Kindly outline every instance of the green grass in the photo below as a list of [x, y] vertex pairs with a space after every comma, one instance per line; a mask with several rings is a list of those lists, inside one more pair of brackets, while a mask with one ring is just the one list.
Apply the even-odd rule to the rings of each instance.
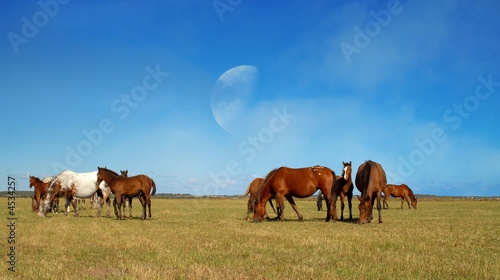
[[[66, 218], [63, 214], [49, 214], [44, 220], [30, 211], [31, 199], [17, 198], [16, 203], [17, 222], [16, 233], [16, 273], [9, 272], [4, 260], [0, 278], [37, 279], [268, 279], [346, 279], [408, 279], [421, 278], [444, 279], [500, 279], [500, 201], [463, 201], [459, 200], [419, 201], [418, 210], [400, 209], [400, 202], [396, 200], [389, 201], [390, 209], [382, 212], [384, 224], [373, 223], [361, 226], [351, 222], [325, 223], [326, 211], [317, 212], [315, 201], [296, 201], [305, 221], [300, 222], [290, 206], [286, 203], [285, 222], [265, 222], [254, 224], [246, 221], [246, 201], [229, 199], [213, 200], [188, 200], [152, 199], [152, 221], [139, 221], [141, 206], [134, 199], [133, 219], [121, 220], [95, 217], [96, 210], [84, 210], [77, 219], [72, 211]], [[0, 242], [5, 261], [8, 252], [7, 231], [4, 226], [4, 235]], [[7, 225], [7, 199], [1, 198], [0, 203], [5, 209], [0, 215]], [[359, 215], [356, 201], [353, 215], [356, 220]]]

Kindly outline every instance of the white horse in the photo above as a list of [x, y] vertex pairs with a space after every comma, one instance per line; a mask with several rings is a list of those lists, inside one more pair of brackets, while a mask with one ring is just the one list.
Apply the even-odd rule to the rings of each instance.
[[45, 217], [46, 213], [48, 212], [51, 201], [58, 193], [65, 197], [66, 201], [65, 208], [65, 215], [68, 214], [70, 202], [75, 210], [76, 216], [79, 216], [79, 214], [76, 203], [73, 199], [74, 197], [79, 198], [91, 198], [96, 192], [101, 191], [103, 201], [99, 205], [97, 217], [100, 217], [103, 202], [106, 201], [108, 206], [108, 211], [107, 216], [110, 217], [110, 202], [109, 197], [111, 190], [108, 185], [104, 182], [97, 186], [97, 171], [85, 173], [77, 173], [66, 170], [57, 175], [48, 188], [45, 197], [40, 205], [38, 216]]

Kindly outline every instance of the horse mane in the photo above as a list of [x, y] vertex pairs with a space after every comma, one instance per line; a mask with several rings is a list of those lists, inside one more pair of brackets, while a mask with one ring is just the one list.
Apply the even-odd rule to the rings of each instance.
[[256, 195], [255, 196], [252, 202], [252, 205], [256, 205], [255, 204], [259, 199], [260, 201], [260, 197], [264, 188], [264, 187], [268, 181], [281, 167], [280, 168], [276, 168], [272, 170], [272, 171], [268, 173], [264, 180], [262, 180], [257, 189]]
[[357, 186], [361, 186], [363, 187], [362, 194], [362, 201], [363, 203], [366, 199], [367, 191], [368, 186], [369, 186], [371, 170], [371, 166], [373, 163], [373, 161], [369, 160], [364, 162], [366, 163], [365, 164], [363, 168], [360, 172], [360, 176], [356, 176], [356, 180], [360, 179], [356, 183]]
[[117, 176], [122, 176], [120, 175], [116, 172], [105, 167], [103, 168], [98, 168], [112, 174], [116, 175]]
[[29, 176], [32, 178], [36, 180], [37, 182], [42, 183], [43, 183], [43, 181], [37, 177], [33, 176]]
[[405, 185], [409, 192], [410, 198], [413, 200], [417, 199], [416, 198], [411, 189], [405, 184]]

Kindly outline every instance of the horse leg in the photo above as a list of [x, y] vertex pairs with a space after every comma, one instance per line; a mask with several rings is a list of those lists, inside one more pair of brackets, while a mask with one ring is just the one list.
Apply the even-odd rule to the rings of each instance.
[[409, 209], [411, 209], [409, 198], [408, 196], [405, 196], [406, 201], [408, 205]]
[[129, 201], [129, 215], [131, 219], [132, 217], [132, 197], [130, 197], [128, 201]]
[[126, 209], [126, 205], [127, 197], [125, 197], [123, 201], [123, 213], [125, 216]]
[[[102, 204], [100, 200], [98, 204], [99, 206], [98, 211], [96, 217], [100, 217], [101, 216], [101, 212], [103, 204], [103, 202]], [[101, 199], [100, 197], [99, 200]]]
[[278, 217], [280, 221], [284, 221], [284, 196], [280, 194], [276, 194], [276, 198], [275, 196], [277, 207]]
[[377, 207], [379, 215], [379, 223], [382, 223], [381, 210], [382, 210], [381, 203], [381, 192], [377, 193]]
[[115, 215], [118, 219], [118, 214], [117, 205], [116, 196], [114, 200], [113, 199], [113, 203], [115, 214]]
[[299, 213], [298, 209], [294, 201], [292, 196], [290, 195], [289, 195], [285, 197], [288, 201], [296, 213], [300, 221], [304, 220], [303, 219], [303, 216]]
[[349, 211], [349, 216], [350, 218], [348, 219], [352, 220], [353, 219], [352, 216], [352, 192], [351, 195], [348, 195], [348, 199]]
[[151, 212], [151, 200], [149, 196], [147, 198], [148, 209], [149, 211], [149, 219], [150, 221], [152, 217]]
[[67, 216], [69, 211], [69, 206], [71, 202], [72, 197], [71, 199], [71, 197], [66, 197], [65, 208], [64, 206], [65, 212], [65, 214], [63, 215]]
[[145, 196], [141, 195], [139, 196], [141, 203], [141, 204], [143, 207], [143, 214], [141, 218], [141, 220], [147, 219], [146, 218], [146, 200]]
[[388, 209], [389, 207], [387, 202], [388, 196], [389, 195], [384, 195], [383, 205], [383, 209]]
[[401, 199], [401, 209], [403, 209], [404, 200], [404, 196], [402, 196]]
[[345, 220], [344, 219], [343, 217], [344, 205], [344, 197], [345, 197], [344, 193], [342, 193], [340, 194], [341, 210], [341, 221]]
[[77, 202], [76, 200], [72, 200], [71, 204], [73, 207], [75, 211], [75, 217], [79, 217], [78, 207]]
[[125, 196], [119, 195], [116, 197], [117, 201], [117, 207], [119, 214], [119, 219], [121, 220], [123, 218], [122, 211], [122, 205], [124, 197]]
[[328, 208], [329, 214], [326, 219], [327, 223], [332, 217], [334, 223], [338, 218], [336, 208], [336, 202], [339, 195], [339, 193], [337, 192], [332, 188], [331, 198], [329, 198], [325, 196], [325, 200], [330, 202], [329, 203], [330, 207]]
[[249, 223], [250, 221], [250, 215], [252, 208], [251, 204], [252, 204], [251, 200], [250, 198], [247, 204], [247, 215], [246, 219]]
[[272, 203], [272, 196], [268, 201], [274, 212], [275, 213], [276, 213], [276, 209], [274, 207]]

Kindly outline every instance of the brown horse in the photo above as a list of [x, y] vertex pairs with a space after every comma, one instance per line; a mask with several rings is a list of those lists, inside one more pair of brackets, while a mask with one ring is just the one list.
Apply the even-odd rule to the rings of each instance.
[[117, 219], [122, 219], [121, 206], [123, 198], [130, 197], [134, 197], [138, 196], [143, 208], [143, 214], [140, 220], [146, 219], [146, 204], [149, 209], [149, 219], [151, 219], [151, 205], [150, 192], [152, 197], [156, 192], [156, 186], [154, 181], [145, 175], [139, 175], [131, 177], [124, 177], [109, 169], [99, 167], [97, 175], [97, 185], [104, 181], [108, 184], [112, 191], [115, 195], [117, 203], [115, 206], [115, 213], [117, 213]]
[[379, 223], [382, 223], [381, 210], [381, 196], [382, 190], [387, 186], [387, 181], [385, 172], [380, 164], [369, 160], [362, 164], [358, 169], [356, 176], [355, 183], [357, 188], [361, 193], [361, 197], [358, 196], [360, 203], [359, 207], [360, 213], [359, 223], [364, 224], [373, 220], [373, 210], [374, 196], [377, 195], [377, 207], [379, 214]]
[[[246, 196], [250, 194], [249, 201], [248, 199], [247, 217], [247, 221], [250, 221], [250, 213], [254, 212], [253, 202], [258, 191], [259, 187], [259, 185], [265, 180], [261, 178], [255, 178], [249, 185], [244, 195], [242, 196]], [[269, 202], [271, 206], [275, 213], [276, 213], [276, 211], [271, 201], [272, 198], [275, 198], [273, 197], [269, 198]], [[266, 210], [265, 216], [269, 219], [269, 216]]]
[[43, 181], [38, 178], [34, 176], [30, 176], [30, 188], [34, 187], [35, 191], [34, 190], [35, 193], [34, 200], [32, 201], [34, 205], [36, 202], [36, 210], [32, 205], [32, 211], [38, 211], [38, 210], [40, 203], [41, 198], [43, 198], [47, 192], [47, 190], [50, 184], [54, 179], [54, 177], [45, 177]]
[[343, 171], [342, 176], [337, 176], [338, 185], [340, 190], [341, 212], [341, 220], [343, 221], [344, 220], [343, 216], [344, 206], [344, 199], [347, 195], [347, 197], [349, 208], [349, 213], [350, 211], [349, 219], [352, 220], [352, 205], [353, 189], [354, 187], [352, 183], [352, 177], [351, 179], [352, 169], [351, 162], [347, 163], [348, 162], [343, 162]]
[[415, 210], [417, 207], [417, 199], [414, 195], [412, 191], [406, 184], [396, 185], [391, 184], [387, 184], [387, 187], [383, 190], [384, 194], [384, 199], [383, 203], [384, 209], [388, 208], [387, 200], [389, 196], [390, 195], [394, 197], [401, 197], [401, 209], [403, 209], [403, 204], [405, 199], [408, 204], [409, 209], [411, 209], [410, 204], [410, 199], [411, 201], [411, 205]]
[[[293, 198], [294, 197], [304, 198], [313, 195], [319, 188], [325, 196], [325, 200], [327, 205], [327, 216], [326, 221], [329, 221], [333, 215], [333, 220], [336, 221], [335, 200], [337, 199], [338, 189], [335, 173], [329, 168], [321, 166], [315, 166], [313, 167], [295, 169], [284, 167], [271, 171], [266, 177], [264, 181], [261, 185], [255, 199], [256, 206], [253, 218], [254, 222], [260, 222], [265, 214], [265, 206], [270, 197], [274, 194], [276, 198], [278, 217], [281, 221], [284, 221], [284, 198], [286, 198], [299, 217], [299, 221], [304, 218], [299, 212]], [[331, 195], [335, 198], [333, 206], [330, 205]]]

